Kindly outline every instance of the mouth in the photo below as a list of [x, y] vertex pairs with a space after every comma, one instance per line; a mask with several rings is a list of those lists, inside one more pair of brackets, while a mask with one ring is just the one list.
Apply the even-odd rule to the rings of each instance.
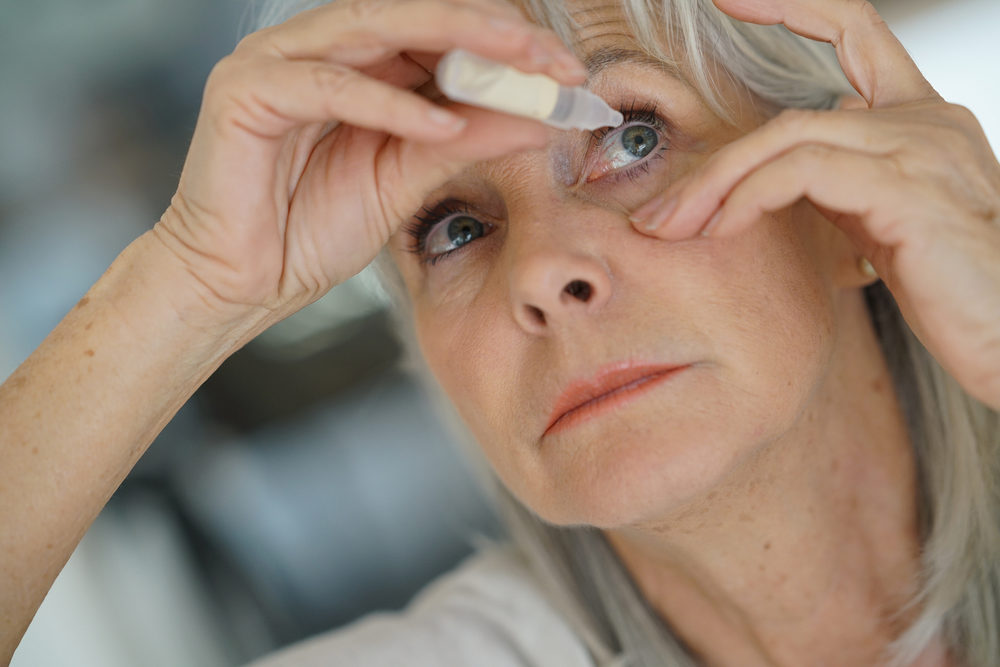
[[602, 369], [592, 379], [572, 382], [559, 397], [552, 412], [543, 436], [566, 430], [576, 425], [622, 405], [658, 385], [689, 366], [638, 365], [618, 364]]

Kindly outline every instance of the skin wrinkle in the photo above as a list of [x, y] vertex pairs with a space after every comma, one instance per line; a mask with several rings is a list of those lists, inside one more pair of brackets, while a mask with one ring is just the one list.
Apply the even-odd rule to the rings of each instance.
[[[575, 158], [569, 133], [554, 133], [549, 147], [479, 164], [433, 194], [432, 199], [459, 194], [477, 207], [502, 208], [497, 231], [430, 268], [392, 247], [413, 303], [418, 341], [430, 367], [479, 442], [495, 471], [516, 496], [548, 521], [601, 527], [649, 602], [708, 664], [815, 664], [825, 655], [847, 664], [872, 664], [909, 616], [896, 616], [918, 573], [914, 465], [902, 417], [892, 391], [869, 397], [857, 387], [892, 386], [859, 289], [867, 281], [851, 269], [857, 257], [849, 242], [806, 201], [765, 217], [739, 236], [666, 243], [637, 234], [614, 205], [655, 194], [667, 180], [692, 171], [721, 146], [767, 120], [733, 90], [722, 91], [744, 114], [735, 128], [714, 116], [691, 88], [655, 68], [632, 62], [608, 62], [589, 83], [600, 95], [649, 94], [677, 128], [704, 149], [689, 154], [676, 150], [635, 182], [593, 183], [569, 193], [554, 164]], [[696, 362], [693, 367], [632, 401], [553, 438], [539, 440], [552, 402], [570, 380], [590, 376], [603, 364], [625, 360]], [[552, 296], [571, 279], [584, 279], [596, 286], [592, 303], [562, 302]], [[593, 31], [586, 44], [594, 50], [630, 50], [619, 33]], [[545, 311], [546, 326], [528, 325], [518, 313], [528, 305]]]
[[679, 74], [675, 69], [655, 58], [641, 51], [617, 47], [602, 47], [589, 52], [583, 62], [591, 78], [610, 66], [630, 62], [659, 71], [669, 77], [678, 78]]

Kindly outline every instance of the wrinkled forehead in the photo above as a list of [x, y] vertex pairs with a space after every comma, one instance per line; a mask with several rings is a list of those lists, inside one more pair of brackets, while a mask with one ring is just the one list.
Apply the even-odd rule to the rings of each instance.
[[553, 30], [589, 67], [603, 64], [614, 52], [626, 49], [640, 52], [678, 77], [683, 79], [683, 73], [664, 62], [670, 58], [657, 57], [658, 54], [644, 48], [640, 41], [655, 42], [661, 51], [660, 56], [669, 51], [663, 34], [658, 34], [657, 26], [644, 26], [645, 40], [638, 40], [631, 26], [622, 0], [513, 0], [515, 4], [533, 21]]
[[569, 47], [581, 52], [593, 46], [594, 41], [616, 36], [620, 39], [628, 39], [633, 36], [628, 24], [623, 3], [619, 0], [514, 0], [514, 4], [520, 8], [531, 20], [555, 31]]

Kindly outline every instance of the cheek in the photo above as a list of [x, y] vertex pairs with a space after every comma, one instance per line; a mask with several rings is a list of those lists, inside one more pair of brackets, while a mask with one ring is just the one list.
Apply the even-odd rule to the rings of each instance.
[[781, 415], [792, 420], [823, 377], [830, 362], [835, 344], [835, 327], [833, 293], [830, 278], [809, 250], [802, 235], [807, 225], [816, 223], [797, 217], [794, 221], [787, 215], [781, 215], [753, 229], [732, 259], [740, 269], [725, 279], [727, 284], [734, 286], [730, 303], [723, 305], [719, 312], [731, 314], [731, 327], [718, 327], [725, 345], [731, 346], [729, 357], [741, 375], [740, 381], [748, 391], [759, 397], [760, 408], [767, 411], [768, 419], [776, 422]]
[[511, 464], [504, 459], [511, 447], [503, 445], [516, 438], [510, 427], [517, 424], [513, 402], [508, 399], [514, 392], [517, 364], [511, 361], [512, 350], [501, 333], [506, 328], [498, 309], [466, 304], [466, 307], [443, 307], [433, 310], [417, 308], [415, 316], [419, 345], [429, 368], [494, 467], [500, 469]]

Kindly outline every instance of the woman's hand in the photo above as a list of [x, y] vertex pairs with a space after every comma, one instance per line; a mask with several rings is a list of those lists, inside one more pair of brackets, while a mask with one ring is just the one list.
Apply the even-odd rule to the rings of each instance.
[[723, 236], [739, 233], [768, 213], [783, 209], [804, 197], [847, 234], [889, 287], [908, 323], [932, 354], [971, 394], [995, 408], [1000, 408], [1000, 167], [977, 120], [966, 108], [942, 101], [868, 2], [841, 0], [713, 0], [720, 9], [738, 19], [761, 24], [782, 23], [797, 34], [834, 44], [843, 71], [867, 103], [867, 109], [831, 111], [785, 111], [752, 133], [728, 145], [631, 216], [639, 230], [663, 239], [685, 239], [697, 234]]
[[533, 26], [503, 0], [340, 0], [248, 37], [212, 72], [176, 197], [156, 227], [126, 248], [90, 291], [0, 389], [0, 665], [7, 663], [36, 609], [82, 535], [150, 442], [202, 382], [233, 350], [264, 327], [319, 297], [326, 289], [364, 268], [401, 222], [419, 207], [427, 191], [468, 163], [544, 143], [548, 130], [535, 122], [465, 107], [441, 108], [412, 91], [428, 81], [438, 53], [458, 46], [528, 71], [542, 71], [569, 85], [583, 82], [582, 67], [551, 34]]
[[412, 91], [432, 79], [431, 71], [441, 52], [460, 47], [530, 72], [543, 72], [565, 84], [580, 84], [586, 76], [582, 66], [552, 33], [532, 25], [506, 0], [341, 0], [299, 15], [281, 25], [252, 34], [214, 68], [207, 82], [203, 104], [176, 196], [152, 234], [178, 259], [202, 303], [223, 323], [263, 308], [270, 323], [297, 310], [365, 267], [404, 219], [418, 209], [427, 192], [469, 163], [544, 144], [547, 131], [535, 122], [456, 105], [445, 109]]

